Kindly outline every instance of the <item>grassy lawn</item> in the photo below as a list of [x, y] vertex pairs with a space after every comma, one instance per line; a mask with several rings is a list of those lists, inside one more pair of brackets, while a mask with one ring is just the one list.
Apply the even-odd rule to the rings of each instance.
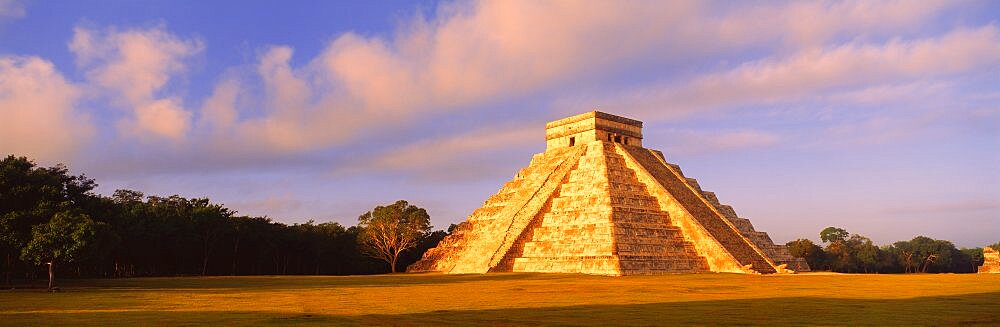
[[719, 325], [1000, 325], [1000, 275], [818, 275], [754, 276], [731, 274], [703, 274], [619, 277], [503, 273], [480, 275], [403, 274], [375, 276], [325, 277], [264, 277], [156, 278], [62, 281], [62, 293], [49, 294], [37, 289], [0, 291], [0, 324], [24, 326], [45, 325], [285, 325], [289, 324], [402, 325], [647, 325], [681, 324]]

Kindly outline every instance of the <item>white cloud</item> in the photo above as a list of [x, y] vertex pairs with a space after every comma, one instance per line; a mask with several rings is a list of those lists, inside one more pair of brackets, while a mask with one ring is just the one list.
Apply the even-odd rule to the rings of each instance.
[[225, 79], [217, 84], [211, 96], [205, 100], [200, 111], [202, 127], [211, 129], [215, 129], [215, 132], [228, 131], [235, 123], [238, 117], [238, 113], [236, 109], [240, 92], [240, 86], [238, 81], [233, 79]]
[[163, 26], [146, 29], [133, 29], [121, 31], [111, 28], [104, 31], [97, 31], [79, 27], [74, 30], [74, 36], [68, 47], [76, 56], [78, 65], [87, 71], [88, 81], [109, 92], [118, 105], [131, 110], [131, 116], [121, 119], [119, 126], [125, 134], [177, 141], [182, 140], [190, 127], [191, 113], [183, 107], [181, 98], [165, 96], [161, 94], [169, 81], [175, 76], [188, 70], [185, 60], [200, 52], [204, 47], [199, 40], [184, 40], [166, 31]]
[[93, 135], [94, 129], [89, 118], [77, 110], [76, 106], [81, 92], [78, 87], [67, 81], [56, 69], [52, 63], [37, 57], [22, 57], [0, 56], [0, 153], [23, 155], [39, 160], [64, 162], [68, 158], [76, 154], [80, 147], [88, 142]]

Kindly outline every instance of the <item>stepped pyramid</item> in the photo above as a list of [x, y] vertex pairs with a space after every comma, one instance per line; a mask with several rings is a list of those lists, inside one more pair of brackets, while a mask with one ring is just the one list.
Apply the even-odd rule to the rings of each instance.
[[550, 272], [625, 275], [695, 272], [779, 273], [810, 270], [804, 260], [792, 257], [784, 245], [775, 245], [766, 233], [755, 231], [749, 220], [738, 217], [731, 207], [720, 203], [713, 192], [702, 191], [696, 180], [684, 176], [678, 166], [666, 162], [661, 152], [642, 147], [642, 122], [601, 112], [594, 111], [548, 123], [546, 127], [547, 151], [535, 155], [528, 166], [519, 172], [436, 247], [427, 251], [421, 260], [408, 267], [409, 272], [481, 273], [492, 272]]

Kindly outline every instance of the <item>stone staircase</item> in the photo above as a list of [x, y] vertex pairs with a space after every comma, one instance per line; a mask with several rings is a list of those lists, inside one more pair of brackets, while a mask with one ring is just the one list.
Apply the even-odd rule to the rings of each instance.
[[482, 208], [474, 212], [468, 220], [470, 233], [463, 230], [459, 235], [452, 235], [443, 240], [441, 250], [428, 251], [421, 260], [410, 266], [407, 271], [442, 271], [454, 273], [484, 273], [499, 265], [515, 242], [531, 223], [537, 213], [545, 204], [580, 157], [581, 148], [564, 148], [550, 151], [534, 157], [528, 167], [520, 171], [511, 182], [505, 184], [498, 193], [488, 199]]
[[668, 215], [659, 208], [656, 201], [636, 178], [634, 172], [624, 166], [624, 158], [614, 152], [614, 144], [605, 142], [589, 143], [587, 153], [552, 200], [548, 212], [543, 213], [539, 225], [533, 229], [531, 238], [524, 243], [520, 257], [515, 259], [514, 271], [555, 272], [574, 272], [611, 275], [653, 274], [709, 271], [705, 259], [697, 254], [693, 245], [685, 240], [679, 229], [670, 224]]
[[647, 171], [651, 174], [662, 187], [687, 210], [696, 221], [711, 234], [714, 239], [723, 247], [743, 266], [749, 265], [755, 271], [761, 273], [777, 273], [777, 268], [771, 260], [747, 238], [720, 212], [714, 210], [714, 205], [701, 194], [700, 188], [694, 180], [685, 179], [676, 166], [670, 167], [652, 152], [643, 148], [627, 146], [620, 146]]

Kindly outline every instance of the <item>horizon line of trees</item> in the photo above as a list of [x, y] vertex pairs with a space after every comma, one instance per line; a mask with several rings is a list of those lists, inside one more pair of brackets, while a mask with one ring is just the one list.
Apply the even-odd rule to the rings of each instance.
[[[60, 276], [113, 278], [120, 277], [206, 275], [346, 275], [396, 272], [419, 260], [425, 251], [435, 246], [454, 229], [433, 231], [426, 211], [402, 200], [359, 215], [357, 226], [345, 226], [335, 222], [288, 224], [277, 222], [265, 216], [247, 216], [204, 198], [187, 198], [177, 195], [165, 197], [145, 194], [134, 190], [118, 189], [110, 197], [94, 193], [95, 181], [83, 175], [70, 175], [66, 166], [40, 167], [27, 158], [10, 155], [0, 160], [0, 258], [4, 285], [10, 286], [14, 280], [33, 281], [47, 269], [50, 279], [57, 272]], [[974, 272], [983, 260], [982, 248], [958, 249], [951, 242], [922, 236], [878, 247], [868, 238], [833, 226], [820, 232], [823, 247], [806, 238], [786, 243], [793, 256], [805, 258], [812, 269], [851, 273], [963, 273]]]
[[[979, 266], [983, 264], [983, 247], [969, 248], [957, 248], [951, 241], [939, 240], [924, 236], [917, 236], [907, 241], [898, 241], [888, 245], [878, 246], [870, 239], [858, 234], [852, 234], [843, 228], [828, 227], [820, 232], [820, 239], [825, 246], [821, 246], [808, 239], [799, 239], [786, 243], [791, 254], [796, 257], [804, 258], [814, 271], [820, 270], [847, 273], [976, 273]], [[1000, 247], [1000, 242], [988, 246], [996, 249]]]
[[[203, 275], [344, 275], [385, 273], [401, 269], [418, 260], [425, 250], [435, 246], [447, 233], [443, 231], [432, 231], [426, 211], [402, 201], [362, 214], [357, 226], [345, 226], [336, 222], [284, 224], [266, 217], [239, 215], [233, 210], [204, 198], [187, 198], [177, 195], [165, 197], [145, 194], [134, 190], [118, 189], [110, 197], [94, 193], [95, 181], [83, 175], [73, 176], [63, 164], [42, 168], [27, 158], [10, 155], [0, 160], [0, 257], [4, 285], [10, 286], [14, 281], [33, 281], [46, 271], [69, 277], [125, 277]], [[405, 236], [405, 242], [388, 248], [394, 255], [388, 262], [396, 263], [391, 268], [374, 249], [365, 228], [400, 217], [393, 215], [398, 207], [419, 215], [408, 220], [419, 224]]]

